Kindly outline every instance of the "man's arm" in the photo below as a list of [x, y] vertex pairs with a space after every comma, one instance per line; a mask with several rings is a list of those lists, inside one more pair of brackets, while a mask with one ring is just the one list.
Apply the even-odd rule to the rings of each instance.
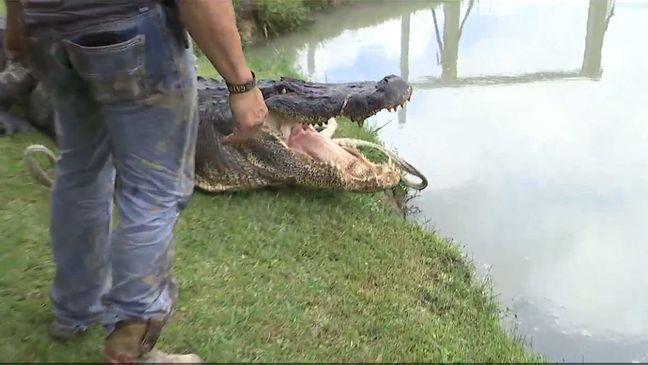
[[242, 49], [241, 41], [236, 24], [234, 9], [231, 0], [177, 0], [176, 2], [185, 26], [202, 51], [225, 80], [231, 83], [243, 83], [251, 79], [251, 73], [246, 63]]
[[[240, 38], [236, 24], [234, 9], [231, 0], [176, 0], [182, 21], [185, 26], [198, 46], [211, 62], [214, 67], [227, 82], [235, 84], [241, 84], [251, 80], [252, 76], [251, 72], [245, 61]], [[225, 142], [238, 142], [246, 140], [255, 134], [262, 125], [268, 110], [258, 87], [252, 90], [241, 94], [230, 94], [230, 105], [235, 125], [233, 135], [227, 136]]]
[[22, 23], [23, 11], [20, 0], [4, 0], [7, 12], [6, 21], [6, 29], [4, 35], [4, 46], [6, 55], [10, 59], [18, 59], [24, 57], [23, 40], [23, 25]]

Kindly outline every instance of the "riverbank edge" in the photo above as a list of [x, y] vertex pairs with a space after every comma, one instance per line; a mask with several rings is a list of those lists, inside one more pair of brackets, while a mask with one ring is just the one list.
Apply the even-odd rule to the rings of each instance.
[[[209, 361], [295, 361], [336, 362], [399, 361], [538, 362], [539, 358], [503, 329], [490, 284], [477, 278], [472, 265], [457, 245], [397, 216], [378, 194], [359, 194], [293, 189], [265, 189], [249, 193], [213, 195], [197, 192], [176, 226], [176, 258], [174, 266], [181, 293], [175, 316], [162, 337], [161, 347], [177, 351], [195, 351]], [[24, 171], [21, 160], [23, 148], [35, 142], [54, 147], [53, 143], [35, 132], [22, 135], [0, 139], [0, 187], [0, 229], [4, 247], [0, 257], [0, 289], [4, 299], [0, 304], [0, 313], [5, 319], [0, 330], [0, 355], [9, 362], [75, 362], [100, 360], [101, 330], [97, 328], [74, 346], [51, 342], [47, 337], [45, 327], [50, 319], [49, 285], [53, 272], [52, 258], [48, 248], [49, 192], [33, 181]], [[370, 139], [369, 133], [342, 121], [342, 135]]]

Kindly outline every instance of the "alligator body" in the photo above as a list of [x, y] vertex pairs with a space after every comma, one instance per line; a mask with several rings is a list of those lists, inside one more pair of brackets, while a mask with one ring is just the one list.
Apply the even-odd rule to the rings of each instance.
[[[234, 129], [228, 102], [228, 94], [224, 84], [214, 79], [198, 78], [198, 106], [200, 119], [195, 159], [196, 187], [209, 192], [241, 191], [271, 186], [301, 186], [313, 188], [361, 192], [384, 190], [404, 181], [410, 188], [423, 189], [427, 184], [425, 177], [396, 155], [378, 146], [364, 141], [332, 138], [336, 124], [335, 117], [342, 116], [359, 122], [383, 109], [393, 109], [404, 104], [411, 96], [412, 88], [399, 77], [390, 75], [377, 82], [363, 82], [339, 84], [313, 83], [295, 79], [259, 80], [258, 85], [270, 110], [261, 132], [252, 140], [243, 144], [224, 144], [221, 140]], [[14, 62], [8, 62], [0, 76], [0, 134], [13, 134], [35, 127], [55, 140], [53, 113], [46, 88], [32, 76], [29, 70]], [[44, 184], [51, 185], [51, 179], [34, 163], [31, 153], [47, 151], [41, 146], [30, 146], [25, 153], [28, 171]], [[379, 149], [390, 157], [386, 163], [372, 163], [359, 152], [358, 145], [369, 145]], [[418, 176], [421, 181], [417, 184], [401, 178], [406, 172]], [[22, 104], [23, 116], [7, 111], [15, 104]], [[315, 128], [325, 125], [323, 131]]]

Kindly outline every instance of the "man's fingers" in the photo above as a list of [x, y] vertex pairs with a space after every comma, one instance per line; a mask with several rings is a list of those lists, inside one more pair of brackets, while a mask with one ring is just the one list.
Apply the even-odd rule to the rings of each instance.
[[235, 130], [234, 132], [224, 137], [223, 142], [224, 143], [226, 144], [237, 143], [241, 141], [241, 137], [240, 132]]
[[224, 138], [223, 141], [226, 144], [238, 143], [242, 143], [252, 139], [253, 135], [249, 135], [238, 133], [232, 133]]
[[247, 141], [255, 136], [259, 129], [260, 128], [251, 129], [244, 131], [239, 130], [236, 127], [232, 133], [224, 137], [223, 142], [227, 144], [234, 143], [239, 143]]

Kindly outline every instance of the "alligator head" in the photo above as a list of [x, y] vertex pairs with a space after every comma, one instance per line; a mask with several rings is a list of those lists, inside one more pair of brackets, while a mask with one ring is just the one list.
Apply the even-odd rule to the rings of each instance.
[[[351, 140], [344, 140], [343, 144], [331, 138], [337, 124], [334, 117], [343, 116], [361, 123], [365, 118], [385, 109], [394, 109], [404, 104], [411, 96], [412, 88], [399, 77], [390, 75], [377, 82], [367, 82], [336, 84], [313, 83], [289, 78], [258, 83], [270, 112], [262, 129], [255, 139], [242, 145], [234, 146], [223, 144], [222, 139], [232, 131], [233, 125], [225, 93], [221, 84], [213, 80], [203, 80], [199, 95], [200, 127], [196, 153], [196, 183], [199, 188], [211, 192], [245, 190], [267, 186], [295, 185], [304, 187], [361, 192], [382, 190], [397, 185], [401, 180], [401, 170], [406, 169], [420, 176], [424, 182], [413, 187], [421, 189], [427, 185], [423, 177], [411, 167], [395, 156], [386, 163], [373, 163], [360, 153]], [[314, 126], [327, 124], [327, 128], [319, 132]]]

